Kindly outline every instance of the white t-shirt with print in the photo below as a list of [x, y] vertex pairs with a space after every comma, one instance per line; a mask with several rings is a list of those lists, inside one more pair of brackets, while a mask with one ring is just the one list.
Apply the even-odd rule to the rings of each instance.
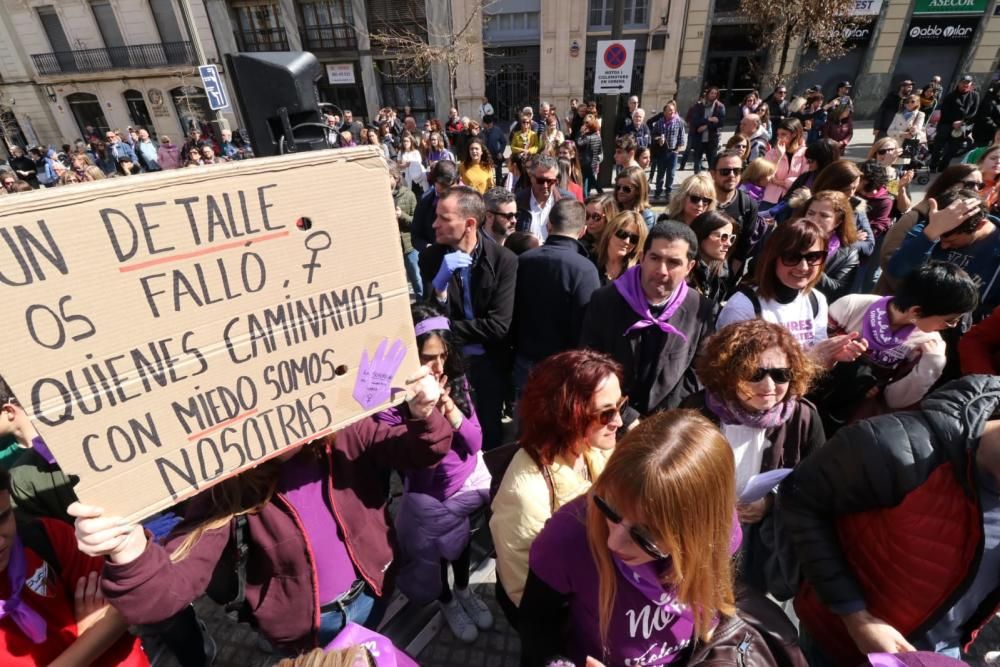
[[[827, 338], [828, 308], [826, 297], [820, 292], [813, 289], [818, 304], [818, 308], [814, 318], [812, 300], [807, 294], [800, 293], [792, 302], [785, 304], [769, 299], [760, 299], [761, 307], [761, 318], [766, 321], [782, 325], [790, 331], [804, 347], [810, 347]], [[728, 301], [718, 317], [717, 329], [733, 323], [754, 319], [756, 315], [751, 300], [741, 293], [736, 293]]]

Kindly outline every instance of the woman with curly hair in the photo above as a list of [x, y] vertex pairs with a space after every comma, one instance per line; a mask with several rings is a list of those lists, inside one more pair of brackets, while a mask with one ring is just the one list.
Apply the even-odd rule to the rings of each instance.
[[532, 369], [519, 403], [522, 432], [520, 447], [508, 466], [493, 502], [490, 527], [497, 553], [497, 599], [512, 625], [517, 625], [518, 610], [528, 573], [528, 561], [531, 544], [546, 522], [561, 506], [585, 492], [603, 471], [622, 423], [620, 411], [625, 402], [620, 390], [621, 367], [609, 357], [590, 350], [573, 350], [550, 356]]
[[688, 664], [689, 646], [707, 641], [722, 616], [736, 613], [731, 556], [740, 543], [740, 531], [734, 520], [735, 493], [733, 456], [724, 436], [711, 422], [692, 410], [671, 410], [651, 416], [628, 433], [589, 492], [566, 505], [550, 519], [531, 548], [529, 576], [522, 603], [521, 635], [524, 665], [593, 664], [589, 657], [605, 665]]

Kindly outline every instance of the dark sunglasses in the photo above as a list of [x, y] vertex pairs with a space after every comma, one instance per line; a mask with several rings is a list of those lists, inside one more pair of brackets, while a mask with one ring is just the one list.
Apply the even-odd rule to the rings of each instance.
[[962, 185], [967, 188], [974, 189], [980, 191], [985, 188], [985, 183], [980, 181], [962, 181]]
[[548, 178], [550, 179], [535, 177], [535, 183], [538, 185], [543, 185], [554, 186], [558, 183], [558, 179], [554, 178]]
[[503, 212], [493, 210], [489, 211], [495, 216], [501, 217], [509, 221], [513, 221], [516, 217], [516, 212]]
[[720, 175], [725, 176], [729, 176], [734, 175], [738, 176], [742, 174], [744, 168], [740, 167], [733, 167], [731, 168], [718, 168], [717, 171]]
[[630, 185], [615, 185], [615, 192], [623, 192], [626, 194], [630, 194], [634, 191], [634, 187]]
[[750, 382], [755, 383], [763, 381], [768, 376], [777, 384], [786, 384], [790, 382], [792, 378], [792, 371], [788, 368], [758, 368], [750, 378]]
[[692, 194], [688, 194], [688, 198], [690, 202], [695, 205], [701, 204], [710, 205], [714, 201], [713, 198], [708, 197], [704, 197]]
[[596, 413], [596, 419], [601, 425], [606, 426], [612, 422], [617, 415], [619, 415], [622, 409], [626, 404], [628, 400], [624, 395], [613, 408], [607, 408]]
[[896, 152], [897, 148], [884, 148], [879, 150], [878, 149], [877, 154], [882, 155], [884, 155]]
[[814, 267], [820, 265], [826, 257], [827, 251], [814, 251], [805, 253], [795, 253], [783, 254], [780, 259], [783, 264], [788, 267], [793, 267], [798, 266], [804, 259], [809, 267]]
[[[668, 558], [655, 544], [639, 530], [634, 526], [627, 528], [631, 539], [648, 555], [657, 560], [664, 560]], [[611, 522], [617, 525], [622, 524], [623, 520], [621, 516], [614, 510], [610, 506], [605, 500], [594, 493], [592, 497], [595, 505], [602, 514]]]
[[588, 220], [600, 220], [605, 217], [603, 213], [587, 213], [586, 218]]
[[615, 232], [615, 236], [621, 240], [626, 241], [634, 245], [637, 245], [639, 241], [639, 234], [630, 233], [624, 230], [619, 230]]

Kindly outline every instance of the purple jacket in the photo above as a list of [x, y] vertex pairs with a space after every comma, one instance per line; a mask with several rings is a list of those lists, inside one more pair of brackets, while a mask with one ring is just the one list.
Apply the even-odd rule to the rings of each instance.
[[[410, 419], [395, 428], [369, 418], [346, 427], [327, 439], [322, 457], [329, 469], [327, 497], [356, 570], [380, 597], [392, 586], [393, 541], [386, 515], [385, 479], [388, 468], [413, 469], [434, 465], [449, 451], [452, 427], [436, 410], [427, 420]], [[316, 647], [320, 605], [314, 555], [305, 536], [304, 528], [292, 506], [278, 493], [259, 512], [248, 515], [250, 545], [245, 596], [256, 627], [274, 644], [294, 651]], [[192, 503], [185, 521], [162, 546], [150, 542], [141, 556], [127, 565], [105, 564], [101, 585], [105, 596], [131, 624], [148, 624], [168, 619], [205, 592], [217, 569], [221, 575], [233, 572], [232, 549], [227, 549], [232, 533], [229, 524], [205, 532], [188, 555], [178, 562], [171, 562], [169, 555], [213, 505], [212, 491], [200, 494]]]

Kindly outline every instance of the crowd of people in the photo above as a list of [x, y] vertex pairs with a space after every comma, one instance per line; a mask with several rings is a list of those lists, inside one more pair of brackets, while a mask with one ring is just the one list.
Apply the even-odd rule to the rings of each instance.
[[[226, 480], [173, 510], [180, 522], [158, 532], [82, 504], [10, 388], [0, 382], [0, 433], [13, 440], [0, 474], [1, 653], [5, 664], [147, 664], [131, 624], [168, 645], [184, 666], [211, 664], [211, 643], [190, 604], [206, 593], [255, 627], [284, 664], [381, 664], [371, 638], [395, 589], [417, 604], [437, 604], [454, 637], [471, 644], [496, 623], [491, 606], [470, 584], [472, 526], [487, 516], [497, 563], [496, 604], [520, 637], [524, 665], [946, 665], [958, 662], [1000, 603], [1000, 183], [999, 86], [980, 95], [964, 77], [946, 94], [930, 85], [915, 100], [905, 85], [884, 105], [886, 121], [864, 161], [845, 160], [854, 107], [847, 81], [829, 101], [817, 89], [786, 103], [786, 87], [742, 101], [738, 132], [722, 146], [726, 110], [713, 87], [681, 118], [673, 101], [648, 120], [636, 97], [617, 132], [612, 192], [600, 191], [601, 119], [591, 103], [579, 103], [564, 119], [547, 103], [502, 129], [485, 99], [480, 122], [452, 114], [419, 130], [408, 111], [381, 110], [374, 131], [348, 113], [326, 119], [335, 145], [379, 144], [388, 163], [421, 368], [407, 383], [406, 402]], [[921, 201], [909, 191], [928, 131], [927, 113], [941, 111], [927, 159], [936, 172]], [[385, 480], [392, 470], [403, 480], [403, 495], [390, 516]], [[696, 172], [673, 187], [677, 166], [687, 159]], [[668, 200], [657, 217], [650, 196]]]

